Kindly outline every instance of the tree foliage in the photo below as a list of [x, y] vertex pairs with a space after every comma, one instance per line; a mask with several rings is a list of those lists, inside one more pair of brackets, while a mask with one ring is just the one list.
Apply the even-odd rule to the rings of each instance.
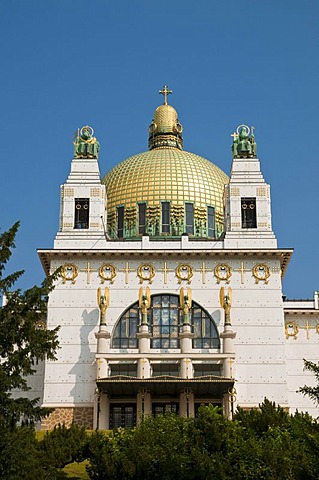
[[27, 377], [36, 373], [36, 365], [46, 357], [50, 359], [55, 359], [55, 352], [58, 347], [57, 328], [53, 330], [46, 330], [45, 322], [47, 307], [47, 299], [52, 287], [55, 276], [47, 277], [40, 287], [35, 286], [23, 292], [13, 288], [15, 283], [24, 272], [20, 271], [4, 276], [7, 265], [14, 247], [14, 241], [19, 225], [19, 221], [7, 231], [0, 235], [0, 292], [6, 301], [0, 312], [0, 426], [14, 428], [21, 419], [25, 423], [31, 423], [41, 418], [48, 411], [38, 406], [38, 399], [31, 400], [18, 393], [29, 390], [27, 383]]
[[309, 371], [310, 371], [314, 374], [316, 381], [317, 384], [313, 387], [309, 386], [304, 386], [299, 389], [299, 392], [303, 394], [304, 395], [309, 396], [312, 400], [318, 404], [319, 404], [319, 363], [317, 364], [313, 362], [306, 360], [304, 360], [304, 368]]
[[172, 480], [227, 480], [231, 478], [235, 480], [272, 480], [276, 479], [297, 480], [317, 480], [319, 476], [319, 462], [317, 453], [319, 441], [319, 423], [308, 415], [300, 414], [290, 415], [282, 408], [269, 401], [265, 400], [258, 410], [239, 410], [232, 421], [222, 416], [218, 408], [211, 405], [200, 407], [198, 416], [194, 419], [188, 419], [172, 416], [147, 417], [139, 426], [130, 430], [120, 429], [109, 434], [97, 432], [90, 437], [87, 455], [89, 459], [88, 473], [92, 480]]

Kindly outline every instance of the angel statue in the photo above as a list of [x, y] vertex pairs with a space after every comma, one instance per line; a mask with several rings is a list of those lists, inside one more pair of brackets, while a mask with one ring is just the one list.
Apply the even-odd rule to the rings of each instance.
[[225, 313], [225, 325], [229, 325], [231, 324], [230, 319], [230, 314], [232, 298], [232, 290], [230, 286], [228, 289], [227, 295], [224, 287], [221, 287], [220, 292], [220, 306], [224, 309]]
[[104, 294], [102, 294], [102, 291], [100, 286], [97, 291], [97, 299], [98, 305], [100, 312], [100, 324], [106, 324], [106, 311], [109, 306], [109, 288], [105, 286]]
[[147, 314], [149, 309], [151, 305], [151, 297], [150, 288], [147, 286], [145, 290], [145, 294], [144, 295], [143, 288], [144, 287], [140, 287], [139, 294], [139, 307], [141, 311], [142, 315], [141, 325], [142, 324], [147, 325], [148, 323]]
[[190, 324], [190, 310], [192, 306], [192, 293], [191, 288], [187, 288], [187, 293], [186, 290], [185, 292], [183, 286], [180, 290], [180, 307], [183, 312], [183, 324]]

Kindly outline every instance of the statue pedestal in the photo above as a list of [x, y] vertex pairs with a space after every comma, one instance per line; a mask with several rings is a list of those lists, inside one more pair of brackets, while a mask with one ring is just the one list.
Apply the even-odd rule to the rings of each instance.
[[179, 334], [180, 342], [181, 353], [191, 353], [192, 351], [192, 339], [194, 338], [194, 334], [191, 331], [191, 326], [185, 323], [182, 327], [182, 332]]
[[111, 336], [107, 329], [106, 325], [103, 324], [99, 326], [99, 331], [95, 333], [95, 337], [97, 338], [97, 353], [105, 353], [109, 351], [110, 345], [110, 338]]
[[223, 353], [229, 354], [233, 354], [235, 350], [234, 344], [234, 340], [236, 336], [236, 333], [232, 331], [231, 325], [225, 325], [224, 331], [220, 334], [220, 338], [224, 339], [223, 340]]
[[143, 324], [139, 326], [139, 331], [137, 334], [138, 341], [139, 347], [139, 353], [149, 353], [150, 351], [150, 341], [151, 335], [149, 331], [149, 328], [147, 324]]

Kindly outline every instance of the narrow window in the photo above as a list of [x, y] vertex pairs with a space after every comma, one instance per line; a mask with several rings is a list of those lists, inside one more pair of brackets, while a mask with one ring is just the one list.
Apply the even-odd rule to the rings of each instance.
[[256, 198], [242, 198], [241, 201], [241, 206], [242, 224], [242, 228], [256, 228], [257, 226], [256, 204]]
[[186, 229], [186, 233], [189, 234], [193, 235], [194, 233], [194, 207], [192, 203], [185, 203], [185, 211]]
[[170, 203], [168, 202], [162, 202], [162, 233], [170, 233]]
[[117, 207], [117, 234], [118, 238], [123, 238], [124, 234], [124, 208], [123, 206], [121, 207]]
[[138, 230], [140, 235], [142, 235], [146, 233], [146, 203], [142, 203], [138, 205], [138, 212], [139, 226]]
[[89, 199], [87, 198], [76, 198], [75, 201], [74, 229], [88, 229], [89, 227]]
[[214, 207], [208, 206], [207, 210], [208, 228], [208, 237], [215, 238], [215, 211]]

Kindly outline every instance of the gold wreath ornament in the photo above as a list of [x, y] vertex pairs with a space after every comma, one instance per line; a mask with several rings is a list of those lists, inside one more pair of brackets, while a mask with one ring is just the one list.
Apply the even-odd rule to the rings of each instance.
[[61, 275], [63, 283], [64, 285], [67, 281], [71, 281], [73, 285], [74, 283], [75, 285], [75, 280], [78, 275], [78, 271], [77, 267], [73, 264], [64, 264], [61, 269]]
[[148, 281], [151, 285], [155, 274], [155, 269], [153, 265], [149, 264], [143, 264], [138, 267], [138, 269], [137, 273], [140, 280], [140, 284], [144, 283], [142, 282], [144, 281]]
[[100, 276], [102, 280], [102, 285], [105, 281], [109, 281], [111, 285], [112, 284], [114, 283], [114, 279], [116, 276], [116, 269], [114, 265], [110, 264], [103, 264], [99, 269], [99, 276]]
[[255, 283], [257, 284], [261, 281], [262, 281], [266, 284], [268, 284], [268, 282], [270, 275], [270, 270], [267, 264], [256, 264], [253, 268], [252, 273], [255, 279]]
[[299, 328], [296, 322], [292, 321], [285, 323], [285, 328], [286, 338], [293, 337], [296, 339], [299, 332]]
[[232, 274], [230, 265], [224, 264], [219, 264], [215, 266], [214, 270], [214, 274], [217, 280], [218, 285], [221, 281], [225, 281], [227, 285], [228, 284], [230, 283], [230, 280], [229, 280]]
[[187, 281], [188, 284], [190, 284], [193, 276], [193, 269], [190, 265], [186, 264], [180, 264], [176, 269], [176, 275], [178, 279], [178, 283], [181, 284], [182, 281]]

